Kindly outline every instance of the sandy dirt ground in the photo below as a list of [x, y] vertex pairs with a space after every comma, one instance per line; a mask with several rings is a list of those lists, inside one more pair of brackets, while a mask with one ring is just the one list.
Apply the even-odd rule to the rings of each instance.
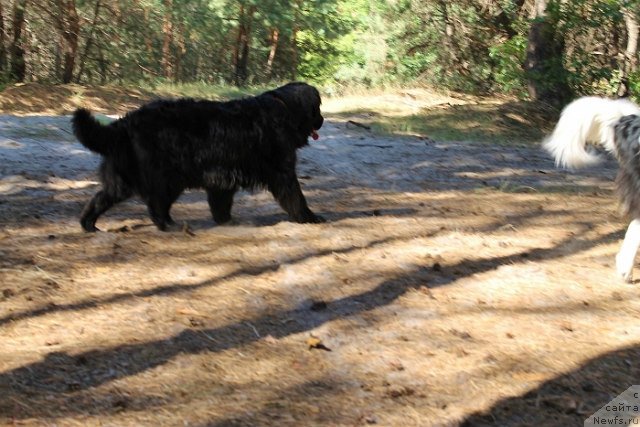
[[584, 419], [640, 379], [640, 302], [637, 284], [625, 284], [615, 276], [614, 258], [627, 224], [619, 215], [613, 187], [616, 165], [610, 158], [595, 168], [577, 172], [555, 169], [552, 161], [536, 146], [517, 148], [466, 141], [440, 142], [426, 138], [377, 136], [336, 119], [327, 121], [319, 140], [300, 152], [299, 177], [311, 208], [329, 221], [321, 225], [291, 224], [268, 193], [239, 193], [230, 225], [214, 226], [202, 191], [186, 192], [171, 211], [184, 230], [160, 233], [152, 225], [141, 202], [132, 199], [107, 213], [98, 223], [101, 233], [82, 233], [77, 220], [83, 205], [97, 189], [95, 171], [98, 159], [73, 140], [65, 116], [0, 116], [0, 423], [5, 425], [226, 426], [458, 426], [582, 425]]

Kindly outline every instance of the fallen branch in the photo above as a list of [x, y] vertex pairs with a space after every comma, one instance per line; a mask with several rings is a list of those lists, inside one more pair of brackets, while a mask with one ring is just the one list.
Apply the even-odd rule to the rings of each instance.
[[352, 124], [359, 127], [363, 128], [367, 130], [371, 130], [371, 127], [367, 125], [357, 122], [356, 122], [352, 120], [348, 120], [347, 122], [348, 124]]

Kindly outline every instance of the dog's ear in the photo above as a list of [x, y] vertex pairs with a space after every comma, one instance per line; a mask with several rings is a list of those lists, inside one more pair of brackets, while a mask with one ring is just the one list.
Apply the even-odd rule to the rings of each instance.
[[320, 109], [321, 99], [318, 90], [314, 87], [305, 83], [299, 82], [293, 82], [273, 90], [273, 94], [284, 102], [290, 112], [294, 116], [300, 127], [305, 133], [318, 128], [318, 117], [320, 114]]

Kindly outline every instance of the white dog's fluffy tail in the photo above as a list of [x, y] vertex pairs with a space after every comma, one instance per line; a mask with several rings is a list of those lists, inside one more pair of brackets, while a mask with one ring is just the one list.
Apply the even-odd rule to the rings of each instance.
[[602, 144], [605, 149], [611, 152], [615, 151], [614, 136], [614, 126], [621, 117], [633, 114], [640, 115], [640, 107], [629, 100], [623, 99], [614, 100], [596, 97], [584, 97], [576, 100], [565, 107], [553, 132], [544, 142], [544, 148], [555, 157], [556, 165], [574, 168], [586, 166], [597, 162], [600, 158], [595, 154], [588, 151], [586, 146], [588, 142]]

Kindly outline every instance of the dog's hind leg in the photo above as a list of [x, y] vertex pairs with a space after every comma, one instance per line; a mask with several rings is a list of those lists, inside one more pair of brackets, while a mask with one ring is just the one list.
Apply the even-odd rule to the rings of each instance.
[[268, 188], [280, 205], [288, 214], [290, 219], [295, 222], [302, 223], [320, 223], [325, 222], [324, 218], [313, 213], [308, 206], [295, 173], [293, 174], [281, 175], [272, 180], [268, 184]]
[[207, 198], [211, 213], [214, 220], [217, 224], [222, 224], [231, 220], [231, 210], [233, 203], [233, 199], [236, 189], [229, 189], [207, 188]]
[[632, 220], [627, 229], [623, 243], [616, 257], [616, 266], [618, 274], [627, 282], [632, 282], [632, 272], [635, 259], [638, 250], [640, 246], [640, 218], [637, 218]]
[[105, 190], [101, 190], [93, 196], [91, 200], [86, 204], [82, 212], [80, 222], [83, 229], [88, 232], [92, 232], [99, 231], [95, 224], [100, 215], [101, 215], [114, 205], [130, 197], [131, 193], [113, 194]]

